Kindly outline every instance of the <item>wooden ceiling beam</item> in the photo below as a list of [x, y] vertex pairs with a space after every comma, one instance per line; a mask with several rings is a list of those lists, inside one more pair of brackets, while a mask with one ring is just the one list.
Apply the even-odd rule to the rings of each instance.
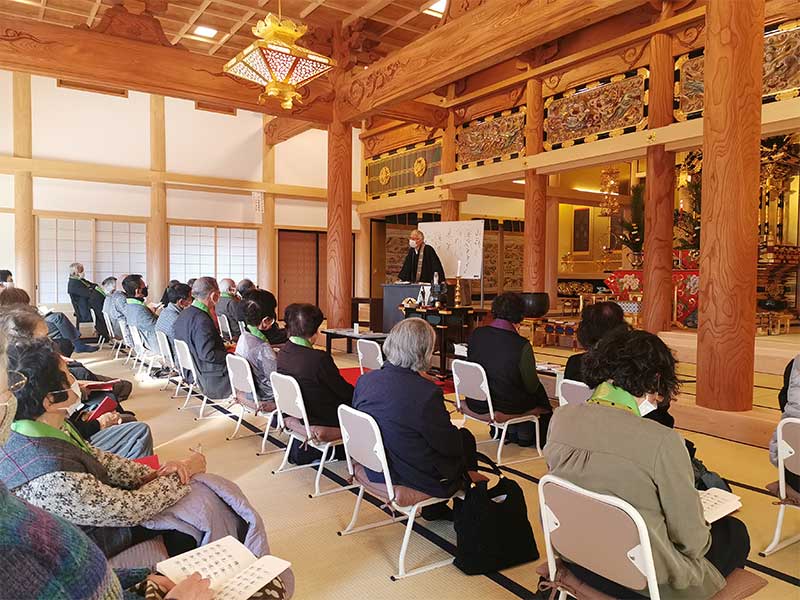
[[100, 85], [211, 103], [261, 113], [278, 115], [321, 123], [331, 122], [333, 91], [328, 80], [319, 79], [304, 87], [304, 104], [298, 104], [290, 111], [281, 109], [278, 101], [258, 104], [260, 86], [241, 83], [221, 71], [225, 61], [205, 55], [84, 30], [71, 29], [28, 20], [1, 18], [0, 23], [0, 68]]
[[[231, 27], [229, 31], [222, 36], [209, 50], [208, 54], [213, 55], [228, 42], [233, 35], [234, 35], [243, 27], [256, 15], [256, 11], [248, 11], [242, 18]], [[269, 0], [259, 0], [258, 3], [259, 8], [263, 7]]]
[[342, 25], [344, 28], [360, 18], [371, 18], [378, 12], [387, 6], [391, 4], [393, 0], [370, 0], [360, 9], [354, 12], [348, 17], [343, 20]]
[[271, 145], [276, 145], [311, 129], [325, 129], [325, 125], [287, 117], [275, 117], [266, 124], [264, 128], [265, 138], [265, 143]]
[[517, 3], [489, 2], [466, 13], [363, 70], [350, 71], [342, 81], [337, 100], [337, 107], [342, 118], [349, 121], [358, 120], [380, 111], [393, 103], [414, 98], [492, 65], [595, 23], [645, 4], [648, 0], [555, 0], [545, 4], [539, 2]]
[[380, 115], [393, 119], [406, 122], [422, 124], [428, 127], [441, 128], [446, 126], [448, 110], [415, 101], [404, 101], [387, 107], [380, 111]]

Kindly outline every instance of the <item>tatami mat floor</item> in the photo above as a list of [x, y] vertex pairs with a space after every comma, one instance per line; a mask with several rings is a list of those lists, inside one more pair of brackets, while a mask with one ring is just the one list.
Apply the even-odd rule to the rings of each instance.
[[[491, 576], [466, 576], [452, 565], [393, 583], [389, 577], [395, 572], [404, 526], [397, 524], [344, 537], [336, 535], [349, 522], [355, 498], [349, 491], [309, 500], [315, 473], [310, 469], [275, 475], [270, 472], [280, 463], [281, 453], [256, 456], [262, 439], [243, 428], [243, 438], [227, 441], [234, 423], [226, 417], [195, 421], [196, 410], [178, 411], [182, 402], [159, 390], [162, 382], [146, 380], [137, 382], [135, 392], [125, 406], [151, 425], [160, 459], [180, 458], [191, 447], [202, 444], [210, 470], [236, 481], [265, 519], [273, 553], [292, 561], [297, 583], [296, 599], [394, 599], [531, 598], [538, 582], [534, 564], [519, 566]], [[763, 600], [800, 600], [800, 543], [764, 559], [757, 555], [772, 536], [777, 511], [772, 498], [761, 491], [765, 484], [776, 479], [776, 472], [769, 462], [767, 451], [694, 433], [685, 434], [697, 444], [698, 456], [708, 467], [735, 482], [734, 491], [742, 497], [744, 507], [736, 514], [746, 522], [752, 538], [751, 566], [770, 582], [756, 597]], [[418, 520], [418, 533], [412, 537], [407, 560], [409, 568], [447, 558], [456, 538], [451, 523]], [[519, 482], [524, 490], [540, 553], [544, 553], [538, 510], [537, 481], [547, 470], [543, 460], [533, 460], [506, 468], [506, 474]], [[100, 373], [132, 379], [131, 371], [104, 352], [78, 357]], [[768, 406], [777, 392], [778, 378], [764, 376], [756, 379], [765, 388], [753, 391]], [[341, 485], [346, 475], [345, 463], [335, 463], [323, 479], [323, 489]], [[537, 350], [537, 359], [562, 363], [570, 352], [550, 348]], [[364, 503], [358, 523], [373, 522], [385, 517], [376, 506]], [[800, 532], [800, 511], [788, 511], [784, 529], [786, 536]], [[341, 367], [356, 366], [355, 356], [336, 352], [336, 361]], [[528, 454], [532, 451], [508, 445], [503, 455], [509, 459]], [[487, 430], [469, 425], [479, 439], [488, 439]], [[682, 373], [688, 378], [694, 375], [689, 365], [682, 365]], [[247, 419], [254, 426], [262, 427], [264, 419]], [[483, 448], [491, 452], [495, 444], [486, 444]]]

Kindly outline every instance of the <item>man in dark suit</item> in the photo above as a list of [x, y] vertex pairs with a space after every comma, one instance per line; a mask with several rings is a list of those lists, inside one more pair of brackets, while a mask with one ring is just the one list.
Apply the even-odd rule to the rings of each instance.
[[223, 314], [227, 317], [230, 327], [232, 336], [237, 339], [241, 333], [238, 323], [239, 319], [238, 308], [240, 301], [236, 294], [236, 284], [232, 279], [226, 278], [219, 281], [220, 289], [220, 299], [217, 304], [216, 309], [217, 316]]
[[[384, 344], [383, 349], [387, 359], [382, 368], [362, 375], [358, 380], [353, 401], [353, 407], [372, 416], [381, 430], [393, 484], [406, 486], [436, 497], [449, 497], [462, 486], [466, 471], [477, 469], [476, 446], [475, 438], [467, 428], [460, 429], [454, 426], [445, 407], [442, 389], [419, 374], [428, 368], [435, 343], [435, 333], [430, 325], [422, 319], [408, 318], [395, 325]], [[367, 470], [368, 477], [375, 482], [384, 481], [381, 474]]]
[[183, 310], [175, 321], [174, 334], [176, 340], [181, 340], [187, 343], [198, 373], [200, 388], [211, 400], [227, 399], [232, 393], [226, 363], [226, 348], [218, 330], [213, 315], [220, 293], [216, 280], [211, 277], [201, 277], [196, 279], [192, 287], [193, 302], [189, 307]]
[[78, 262], [70, 264], [70, 273], [68, 285], [68, 293], [74, 306], [78, 328], [81, 322], [92, 322], [90, 308], [95, 310], [95, 328], [97, 333], [107, 339], [110, 338], [102, 313], [105, 296], [104, 290], [99, 286], [85, 279], [84, 266]]
[[424, 233], [415, 228], [409, 235], [409, 249], [403, 265], [399, 274], [399, 281], [432, 283], [434, 279], [434, 273], [438, 273], [439, 282], [444, 284], [445, 274], [441, 262], [433, 247], [425, 244]]
[[353, 387], [342, 377], [331, 356], [323, 350], [314, 349], [313, 345], [324, 317], [320, 309], [312, 304], [293, 304], [286, 307], [285, 316], [290, 340], [277, 355], [277, 369], [279, 373], [290, 375], [298, 381], [302, 394], [310, 424], [333, 427], [339, 427], [337, 409], [340, 404], [352, 405]]

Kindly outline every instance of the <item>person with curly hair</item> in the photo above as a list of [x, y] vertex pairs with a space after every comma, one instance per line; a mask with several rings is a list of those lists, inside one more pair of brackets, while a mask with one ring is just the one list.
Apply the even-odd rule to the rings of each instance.
[[[605, 301], [592, 304], [586, 304], [582, 309], [580, 322], [577, 333], [577, 339], [581, 346], [588, 351], [593, 347], [609, 332], [620, 326], [627, 326], [621, 306], [615, 302]], [[564, 378], [583, 383], [583, 362], [586, 352], [571, 355], [568, 359], [565, 367]]]
[[[648, 332], [619, 328], [603, 337], [587, 354], [583, 361], [585, 382], [596, 389], [587, 404], [567, 404], [556, 411], [550, 423], [549, 440], [544, 452], [551, 473], [592, 491], [621, 498], [635, 507], [647, 525], [661, 597], [667, 600], [681, 598], [709, 598], [725, 586], [725, 576], [744, 566], [751, 545], [745, 524], [730, 515], [709, 525], [705, 520], [699, 496], [696, 490], [692, 465], [682, 437], [676, 431], [642, 417], [673, 400], [679, 388], [675, 360], [670, 350], [659, 337]], [[570, 569], [592, 586], [616, 598], [638, 597], [636, 593], [577, 565], [571, 565]]]

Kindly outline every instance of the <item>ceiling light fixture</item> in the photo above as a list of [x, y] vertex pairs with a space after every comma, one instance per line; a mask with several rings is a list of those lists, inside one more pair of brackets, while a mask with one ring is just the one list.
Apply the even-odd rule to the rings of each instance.
[[306, 33], [308, 26], [296, 24], [288, 18], [282, 18], [280, 4], [278, 16], [269, 13], [252, 28], [253, 34], [260, 38], [234, 57], [223, 67], [223, 71], [237, 77], [262, 85], [264, 90], [259, 97], [259, 102], [263, 103], [270, 98], [280, 99], [282, 109], [291, 110], [295, 101], [300, 103], [301, 95], [296, 90], [330, 70], [337, 64], [334, 60], [312, 52], [307, 49], [297, 45], [296, 41]]
[[525, 179], [515, 179], [511, 181], [515, 184], [519, 184], [524, 185], [525, 183]]
[[442, 18], [447, 6], [447, 0], [438, 0], [432, 4], [422, 11], [425, 14], [439, 18]]
[[197, 26], [194, 30], [194, 34], [203, 37], [213, 39], [217, 35], [218, 31], [213, 28], [205, 26]]

